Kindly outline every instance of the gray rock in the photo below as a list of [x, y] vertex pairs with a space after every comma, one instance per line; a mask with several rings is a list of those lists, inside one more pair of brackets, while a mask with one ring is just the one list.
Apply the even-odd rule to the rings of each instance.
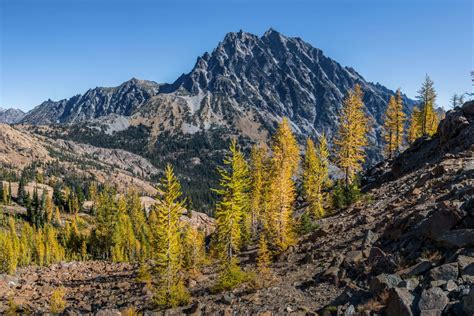
[[418, 279], [413, 278], [409, 278], [411, 279], [403, 280], [401, 281], [398, 286], [402, 288], [404, 288], [411, 291], [417, 288], [419, 284], [419, 283]]
[[459, 230], [454, 230], [446, 232], [437, 239], [440, 243], [449, 247], [457, 248], [474, 247], [474, 229], [457, 229]]
[[408, 278], [422, 274], [431, 269], [433, 265], [431, 261], [425, 260], [422, 261], [410, 267], [403, 270], [397, 272], [397, 274], [404, 278]]
[[455, 291], [458, 287], [456, 283], [452, 280], [450, 280], [445, 284], [444, 289], [449, 292]]
[[362, 246], [363, 248], [367, 248], [372, 246], [378, 238], [378, 235], [374, 233], [370, 230], [368, 230], [365, 234], [363, 239]]
[[457, 260], [459, 267], [460, 274], [463, 280], [466, 282], [471, 281], [469, 282], [474, 283], [474, 257], [460, 255]]
[[463, 312], [467, 315], [474, 315], [474, 289], [471, 289], [471, 290], [468, 295], [466, 295], [462, 298], [461, 302], [462, 304], [462, 308]]
[[413, 311], [413, 307], [414, 297], [407, 289], [394, 287], [390, 290], [386, 309], [387, 316], [410, 316], [414, 315]]
[[440, 266], [434, 268], [429, 271], [429, 277], [433, 280], [435, 281], [440, 280], [446, 280], [444, 281], [452, 280], [456, 280], [458, 277], [459, 272], [458, 267], [458, 263], [456, 262], [452, 263], [444, 264]]
[[390, 289], [396, 287], [402, 280], [398, 275], [394, 274], [387, 274], [383, 273], [371, 279], [369, 286], [371, 291], [374, 293], [381, 293], [382, 291]]
[[448, 298], [444, 291], [438, 287], [432, 287], [434, 288], [427, 289], [422, 292], [420, 299], [418, 303], [418, 309], [421, 316], [426, 315], [432, 316], [437, 315], [441, 316], [444, 309], [449, 302]]

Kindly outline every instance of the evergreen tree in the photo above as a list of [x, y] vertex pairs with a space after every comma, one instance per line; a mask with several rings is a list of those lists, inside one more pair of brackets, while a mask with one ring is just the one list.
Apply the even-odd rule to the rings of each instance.
[[7, 190], [4, 186], [3, 181], [0, 181], [0, 192], [1, 202], [6, 205], [7, 203], [8, 205], [8, 198], [7, 194], [8, 194]]
[[10, 205], [12, 201], [12, 192], [11, 181], [9, 181], [8, 186], [7, 200], [7, 204]]
[[396, 97], [392, 96], [390, 98], [385, 115], [384, 128], [386, 145], [385, 150], [387, 156], [391, 158], [400, 151], [403, 141], [403, 132], [405, 117], [403, 110], [403, 101], [400, 90], [398, 88]]
[[25, 199], [27, 194], [25, 190], [26, 180], [23, 172], [20, 178], [17, 195], [17, 200], [18, 204], [26, 206], [26, 202]]
[[421, 106], [420, 124], [421, 132], [422, 136], [432, 136], [436, 131], [438, 124], [439, 119], [434, 109], [437, 94], [434, 88], [434, 84], [430, 77], [426, 74], [425, 80], [420, 89], [417, 97], [420, 102]]
[[154, 205], [152, 211], [156, 217], [156, 221], [154, 229], [156, 236], [156, 242], [154, 251], [156, 264], [154, 271], [157, 281], [157, 287], [155, 293], [155, 300], [157, 304], [161, 306], [172, 307], [184, 304], [188, 301], [188, 294], [180, 274], [182, 268], [179, 219], [184, 210], [184, 201], [180, 199], [182, 194], [180, 184], [174, 173], [172, 166], [168, 164], [165, 170], [165, 175], [161, 183], [160, 188], [162, 195], [160, 199], [160, 203]]
[[221, 178], [219, 189], [213, 190], [221, 197], [216, 206], [216, 221], [217, 243], [219, 253], [223, 261], [229, 263], [234, 256], [239, 251], [242, 244], [242, 223], [244, 218], [244, 214], [247, 210], [248, 206], [248, 196], [247, 192], [249, 187], [248, 167], [243, 154], [237, 146], [236, 140], [231, 140], [230, 152], [224, 160], [224, 168], [219, 167], [218, 172]]
[[323, 134], [319, 140], [319, 145], [317, 149], [312, 140], [307, 138], [306, 151], [303, 166], [303, 188], [304, 196], [309, 205], [308, 208], [309, 213], [313, 219], [323, 217], [325, 213], [323, 205], [324, 200], [323, 189], [329, 184], [328, 170], [329, 166], [328, 157], [329, 155], [326, 138]]
[[344, 173], [344, 180], [346, 188], [352, 183], [358, 171], [362, 169], [362, 165], [365, 160], [365, 148], [367, 145], [368, 119], [364, 112], [363, 93], [359, 84], [356, 84], [355, 89], [349, 91], [345, 99], [341, 114], [339, 117], [339, 124], [337, 136], [334, 142], [336, 146], [337, 165]]
[[294, 243], [294, 234], [293, 209], [296, 196], [295, 191], [295, 184], [293, 178], [296, 174], [300, 158], [298, 145], [290, 126], [288, 119], [284, 118], [280, 124], [273, 138], [271, 146], [272, 151], [269, 190], [269, 203], [268, 218], [269, 226], [266, 233], [270, 236], [273, 244], [281, 251], [285, 250], [288, 246]]

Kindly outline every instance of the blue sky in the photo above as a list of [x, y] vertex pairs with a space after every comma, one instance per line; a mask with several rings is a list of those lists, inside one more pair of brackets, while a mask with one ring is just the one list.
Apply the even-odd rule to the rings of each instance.
[[471, 91], [470, 72], [473, 68], [473, 13], [472, 0], [362, 0], [255, 1], [193, 0], [185, 1], [89, 0], [0, 0], [0, 107], [15, 107], [28, 110], [49, 98], [56, 100], [67, 98], [97, 86], [114, 86], [133, 77], [161, 82], [172, 82], [181, 74], [191, 70], [198, 56], [213, 49], [227, 32], [242, 30], [260, 35], [271, 27], [289, 36], [298, 36], [322, 50], [330, 57], [344, 65], [353, 67], [369, 81], [378, 82], [392, 89], [400, 88], [410, 97], [414, 97], [427, 72], [433, 78], [439, 95], [438, 105], [446, 105], [453, 93]]

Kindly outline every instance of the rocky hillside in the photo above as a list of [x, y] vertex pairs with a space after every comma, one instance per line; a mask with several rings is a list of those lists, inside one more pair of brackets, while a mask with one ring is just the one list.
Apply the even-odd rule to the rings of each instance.
[[19, 171], [33, 163], [42, 165], [43, 169], [49, 167], [60, 170], [67, 174], [73, 174], [82, 175], [108, 185], [116, 185], [119, 189], [124, 190], [133, 184], [134, 188], [143, 194], [152, 195], [156, 194], [156, 190], [150, 180], [150, 176], [156, 176], [161, 172], [144, 158], [121, 149], [106, 149], [59, 139], [57, 140], [41, 136], [4, 124], [0, 124], [0, 167], [4, 166], [13, 171]]
[[7, 109], [4, 109], [0, 108], [0, 125], [1, 123], [8, 124], [14, 124], [20, 122], [24, 117], [26, 113], [18, 109], [11, 108]]
[[[263, 286], [245, 285], [230, 292], [213, 294], [210, 289], [216, 277], [215, 267], [210, 267], [188, 283], [194, 298], [190, 306], [168, 311], [168, 315], [189, 314], [193, 315], [222, 313], [238, 315], [244, 314], [337, 315], [377, 314], [396, 315], [474, 315], [474, 101], [449, 112], [440, 124], [437, 135], [430, 139], [421, 139], [394, 161], [382, 163], [367, 172], [363, 189], [364, 196], [360, 202], [319, 221], [319, 228], [313, 233], [302, 237], [296, 245], [277, 257], [272, 265], [273, 279]], [[2, 276], [2, 303], [5, 309], [8, 297], [13, 297], [19, 305], [39, 311], [48, 311], [48, 302], [41, 295], [60, 285], [66, 288], [67, 311], [83, 313], [100, 310], [104, 313], [116, 313], [128, 307], [134, 307], [139, 310], [151, 310], [150, 293], [145, 285], [136, 280], [137, 268], [129, 265], [99, 262], [65, 264], [39, 269], [30, 268], [20, 271], [14, 277]], [[255, 268], [255, 249], [250, 249], [239, 256], [244, 269]]]

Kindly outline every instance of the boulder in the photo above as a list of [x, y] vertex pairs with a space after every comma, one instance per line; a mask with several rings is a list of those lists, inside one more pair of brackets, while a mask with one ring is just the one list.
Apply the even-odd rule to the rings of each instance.
[[409, 278], [411, 279], [402, 280], [399, 284], [398, 286], [402, 288], [404, 288], [411, 291], [416, 289], [418, 287], [419, 283], [418, 279], [414, 278]]
[[402, 280], [398, 275], [394, 274], [387, 274], [383, 273], [373, 278], [372, 278], [369, 285], [370, 291], [377, 294], [389, 289], [396, 287]]
[[427, 289], [422, 292], [420, 299], [418, 303], [418, 309], [421, 316], [433, 316], [437, 315], [441, 316], [444, 309], [449, 302], [448, 297], [442, 289], [438, 287], [432, 287], [434, 288]]
[[448, 231], [454, 227], [461, 220], [461, 216], [455, 209], [441, 208], [437, 208], [424, 220], [419, 224], [419, 231], [422, 236], [429, 238], [434, 240], [438, 238], [444, 233]]
[[467, 315], [474, 315], [474, 289], [471, 289], [469, 293], [469, 294], [464, 296], [461, 301], [462, 307], [462, 309], [466, 316]]
[[390, 290], [388, 300], [387, 299], [386, 312], [387, 316], [410, 316], [414, 315], [413, 311], [413, 307], [414, 297], [407, 289], [395, 287]]
[[459, 229], [457, 230], [447, 231], [438, 238], [437, 239], [440, 243], [449, 247], [458, 248], [474, 247], [474, 229]]
[[369, 230], [365, 233], [362, 244], [362, 248], [368, 248], [372, 246], [378, 238], [378, 235], [374, 233], [370, 230]]
[[470, 283], [474, 283], [474, 257], [469, 256], [459, 255], [457, 261], [459, 268], [460, 274], [462, 279], [466, 282], [470, 281]]
[[432, 268], [433, 264], [432, 262], [427, 260], [424, 260], [412, 266], [397, 272], [398, 275], [404, 278], [408, 278], [412, 277], [417, 276], [424, 273]]
[[450, 263], [441, 265], [430, 270], [429, 273], [430, 278], [434, 281], [441, 280], [447, 281], [450, 280], [456, 280], [458, 277], [458, 263], [456, 262], [454, 263]]

